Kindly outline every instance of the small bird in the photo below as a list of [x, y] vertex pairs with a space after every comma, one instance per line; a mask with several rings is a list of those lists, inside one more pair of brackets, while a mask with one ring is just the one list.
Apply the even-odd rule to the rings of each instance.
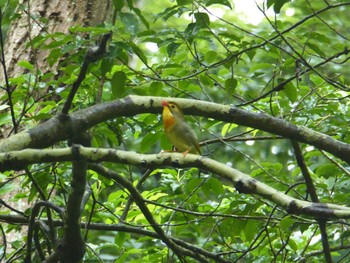
[[164, 130], [169, 140], [173, 144], [177, 151], [183, 152], [184, 157], [188, 153], [201, 154], [201, 151], [198, 142], [197, 136], [185, 120], [183, 112], [181, 108], [177, 103], [168, 101], [162, 101], [163, 111], [162, 116], [163, 118]]

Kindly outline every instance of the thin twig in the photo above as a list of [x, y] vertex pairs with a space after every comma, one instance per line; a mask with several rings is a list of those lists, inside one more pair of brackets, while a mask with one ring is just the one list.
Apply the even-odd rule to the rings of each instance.
[[[292, 140], [292, 144], [297, 162], [301, 170], [303, 176], [306, 183], [307, 189], [310, 195], [312, 201], [316, 203], [319, 203], [319, 199], [316, 192], [311, 176], [304, 160], [301, 149], [298, 142]], [[325, 259], [327, 263], [333, 263], [331, 255], [326, 226], [326, 222], [328, 222], [324, 219], [318, 218], [317, 220], [319, 225], [321, 234], [321, 238]]]
[[112, 37], [112, 33], [108, 33], [103, 36], [98, 47], [96, 49], [92, 48], [89, 49], [86, 54], [79, 74], [77, 80], [75, 81], [65, 102], [62, 110], [62, 114], [67, 115], [72, 106], [73, 100], [83, 80], [84, 80], [87, 73], [88, 67], [91, 63], [96, 61], [102, 58], [105, 53], [108, 40]]

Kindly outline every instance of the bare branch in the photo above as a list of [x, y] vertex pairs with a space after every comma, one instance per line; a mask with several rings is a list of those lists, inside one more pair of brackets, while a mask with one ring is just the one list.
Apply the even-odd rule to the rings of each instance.
[[40, 150], [30, 149], [19, 151], [9, 152], [5, 154], [0, 154], [0, 166], [5, 168], [4, 163], [9, 166], [19, 163], [22, 164], [49, 162], [58, 161], [56, 162], [73, 161], [77, 158], [74, 152], [79, 151], [80, 155], [88, 161], [93, 162], [103, 162], [101, 161], [113, 162], [145, 167], [152, 169], [162, 167], [195, 167], [215, 174], [233, 184], [240, 193], [257, 194], [267, 199], [284, 208], [289, 214], [302, 214], [324, 219], [337, 218], [350, 218], [350, 208], [341, 205], [318, 203], [312, 203], [291, 197], [233, 168], [229, 167], [214, 160], [201, 156], [189, 154], [184, 157], [181, 153], [140, 154], [133, 152], [124, 151], [112, 149], [90, 148], [76, 145], [71, 148]]

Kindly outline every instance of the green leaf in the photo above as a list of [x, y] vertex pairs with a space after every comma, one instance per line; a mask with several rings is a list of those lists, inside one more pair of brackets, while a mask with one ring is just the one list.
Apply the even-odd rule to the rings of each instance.
[[134, 14], [130, 13], [122, 12], [117, 13], [119, 14], [121, 22], [125, 25], [126, 30], [136, 35], [139, 30], [139, 23], [137, 19]]
[[143, 23], [146, 27], [148, 30], [150, 27], [148, 21], [147, 21], [141, 12], [140, 9], [134, 7], [132, 10], [133, 10]]
[[298, 93], [297, 88], [293, 85], [294, 84], [290, 82], [284, 86], [284, 91], [286, 95], [291, 102], [296, 102], [298, 98]]
[[113, 0], [113, 4], [116, 10], [117, 11], [121, 11], [124, 6], [124, 0]]
[[140, 145], [140, 150], [143, 154], [144, 153], [150, 149], [156, 144], [159, 139], [159, 134], [155, 133], [147, 133], [143, 138]]
[[224, 125], [221, 131], [222, 138], [223, 137], [225, 137], [227, 133], [231, 132], [232, 130], [233, 129], [237, 127], [238, 125], [232, 123], [228, 123]]
[[295, 220], [288, 216], [284, 217], [280, 222], [280, 226], [282, 230], [282, 232], [290, 233], [294, 223], [295, 223]]
[[258, 227], [257, 229], [258, 224], [257, 222], [253, 220], [249, 220], [246, 224], [244, 229], [244, 234], [248, 242], [251, 242], [257, 233]]
[[52, 67], [59, 59], [62, 55], [62, 49], [58, 48], [54, 49], [52, 49], [49, 55], [48, 54], [47, 60], [50, 66]]
[[147, 58], [144, 54], [142, 50], [134, 43], [130, 41], [128, 43], [130, 46], [133, 52], [141, 59], [143, 63], [148, 64], [147, 59]]
[[103, 76], [107, 74], [109, 72], [110, 72], [114, 64], [114, 60], [113, 60], [109, 58], [104, 58], [101, 63], [101, 73]]
[[213, 80], [207, 75], [200, 75], [200, 77], [199, 78], [201, 83], [207, 87], [212, 87], [213, 85]]
[[197, 12], [198, 13], [194, 13], [194, 16], [196, 20], [196, 24], [201, 27], [206, 28], [208, 27], [210, 23], [210, 19], [207, 13]]
[[216, 60], [218, 53], [215, 51], [210, 50], [204, 54], [204, 58], [207, 63], [212, 63]]
[[197, 24], [198, 23], [190, 23], [185, 30], [185, 35], [186, 39], [189, 39], [187, 40], [192, 41], [192, 38], [197, 35], [200, 28]]
[[176, 0], [178, 6], [179, 5], [180, 6], [190, 4], [192, 3], [192, 0]]
[[249, 72], [255, 72], [262, 69], [263, 70], [268, 69], [272, 69], [270, 68], [275, 67], [270, 63], [256, 63], [251, 67]]
[[243, 37], [239, 36], [236, 32], [221, 32], [220, 31], [219, 36], [224, 37], [237, 42], [241, 42], [242, 38]]
[[290, 240], [289, 238], [288, 244], [295, 253], [298, 251], [298, 244], [291, 238]]
[[[274, 5], [276, 0], [267, 0], [267, 8], [269, 8], [273, 5]], [[279, 0], [277, 0], [277, 1], [278, 1]]]
[[114, 74], [111, 81], [112, 93], [114, 99], [124, 97], [126, 91], [125, 86], [125, 85], [127, 78], [126, 74], [122, 71], [118, 71], [114, 73]]
[[215, 178], [209, 178], [202, 186], [202, 188], [201, 188], [204, 194], [209, 197], [211, 196], [215, 196], [217, 197], [222, 194], [223, 194], [224, 190], [223, 186], [221, 181]]
[[226, 80], [225, 83], [225, 89], [231, 94], [233, 93], [236, 88], [238, 84], [237, 80], [233, 78], [230, 78]]
[[119, 246], [119, 247], [123, 247], [124, 243], [125, 242], [129, 240], [130, 240], [130, 234], [125, 232], [119, 231], [118, 231], [116, 235], [114, 240], [115, 244]]
[[274, 7], [274, 12], [277, 14], [279, 14], [284, 4], [288, 3], [289, 2], [291, 1], [289, 0], [277, 0], [276, 2], [275, 0]]
[[224, 193], [224, 190], [223, 185], [221, 181], [215, 178], [211, 178], [208, 180], [211, 187], [211, 190], [214, 194], [219, 195]]
[[0, 188], [0, 195], [3, 196], [3, 195], [12, 191], [15, 189], [15, 184], [13, 183], [5, 183], [7, 184], [2, 184]]
[[319, 55], [322, 56], [326, 56], [326, 55], [322, 49], [317, 45], [310, 42], [307, 42], [306, 45], [315, 52]]
[[176, 53], [176, 51], [181, 44], [180, 44], [174, 42], [170, 43], [167, 47], [167, 51], [168, 57], [171, 57], [175, 55]]
[[315, 173], [320, 177], [328, 178], [334, 176], [337, 171], [334, 166], [333, 164], [322, 164], [324, 165], [320, 165], [316, 170]]
[[150, 95], [157, 96], [161, 95], [163, 90], [163, 84], [160, 82], [152, 82], [149, 88], [150, 92], [149, 91]]
[[176, 6], [169, 7], [167, 8], [161, 13], [156, 16], [156, 20], [160, 18], [164, 19], [162, 20], [165, 21], [166, 21], [176, 15], [180, 17], [184, 12], [192, 11], [188, 8], [183, 6], [179, 6], [181, 7], [174, 5]]
[[34, 67], [30, 62], [22, 60], [23, 61], [18, 62], [18, 65], [31, 71], [34, 70]]
[[227, 0], [209, 0], [207, 1], [206, 2], [206, 6], [209, 6], [215, 4], [219, 4], [229, 7], [231, 9], [232, 9], [231, 2]]

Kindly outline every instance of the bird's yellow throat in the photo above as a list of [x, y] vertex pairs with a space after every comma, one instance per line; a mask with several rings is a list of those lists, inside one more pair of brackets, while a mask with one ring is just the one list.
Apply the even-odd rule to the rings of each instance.
[[164, 126], [165, 131], [166, 131], [172, 128], [175, 122], [174, 116], [172, 115], [171, 111], [170, 111], [168, 106], [166, 106], [163, 108], [163, 112], [162, 114]]

